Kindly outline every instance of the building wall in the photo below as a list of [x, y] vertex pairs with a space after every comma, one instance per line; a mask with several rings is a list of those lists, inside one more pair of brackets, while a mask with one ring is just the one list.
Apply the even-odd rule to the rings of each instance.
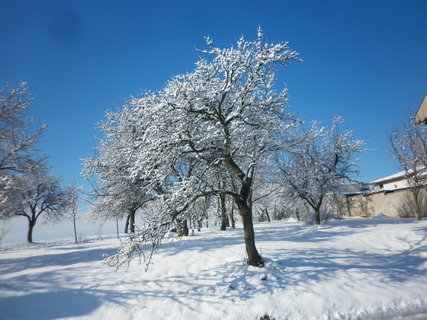
[[417, 122], [420, 122], [426, 124], [427, 122], [427, 94], [426, 94], [423, 99], [417, 112], [415, 117]]
[[[414, 200], [410, 189], [404, 189], [402, 190], [395, 190], [391, 192], [380, 192], [363, 195], [356, 195], [343, 197], [339, 212], [344, 215], [366, 217], [378, 214], [384, 214], [391, 217], [415, 217], [415, 209]], [[423, 216], [427, 216], [427, 193], [426, 189], [420, 189], [419, 201], [423, 215]]]
[[392, 190], [401, 189], [409, 187], [409, 185], [407, 179], [402, 179], [396, 181], [384, 183], [382, 189], [383, 190]]

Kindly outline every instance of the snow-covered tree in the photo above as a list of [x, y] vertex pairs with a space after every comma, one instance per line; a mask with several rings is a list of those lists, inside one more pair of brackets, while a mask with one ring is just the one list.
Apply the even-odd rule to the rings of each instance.
[[33, 243], [33, 229], [42, 214], [46, 219], [54, 221], [61, 218], [72, 206], [72, 196], [68, 190], [61, 187], [59, 180], [48, 172], [46, 168], [38, 168], [31, 171], [27, 174], [15, 177], [13, 193], [13, 199], [8, 200], [8, 209], [13, 215], [25, 217], [28, 221], [27, 241]]
[[[288, 212], [288, 206], [292, 204], [287, 202], [282, 195], [283, 193], [283, 184], [280, 180], [280, 174], [276, 161], [269, 161], [266, 165], [258, 167], [256, 172], [252, 198], [254, 213], [256, 213], [259, 221], [265, 221], [280, 220], [289, 217]], [[285, 149], [289, 149], [293, 145], [300, 142], [302, 139], [293, 132], [288, 139], [289, 141]]]
[[[295, 125], [293, 117], [283, 112], [287, 105], [287, 90], [277, 91], [275, 84], [276, 67], [287, 66], [290, 61], [299, 59], [297, 53], [288, 48], [287, 43], [265, 43], [260, 29], [256, 41], [248, 41], [243, 38], [238, 40], [236, 46], [224, 49], [214, 46], [211, 40], [207, 39], [207, 49], [200, 52], [207, 56], [197, 62], [193, 72], [177, 76], [171, 79], [163, 90], [134, 99], [116, 116], [121, 120], [126, 118], [127, 126], [123, 126], [127, 136], [134, 135], [121, 154], [126, 163], [128, 181], [144, 181], [143, 191], [155, 196], [158, 206], [158, 212], [144, 212], [144, 225], [129, 240], [118, 254], [110, 259], [111, 264], [118, 265], [141, 253], [141, 245], [148, 243], [156, 247], [167, 233], [171, 225], [185, 216], [198, 200], [209, 196], [223, 194], [232, 199], [237, 207], [243, 223], [245, 244], [248, 264], [256, 266], [263, 265], [263, 261], [256, 248], [252, 217], [252, 190], [256, 168], [269, 160], [269, 156], [286, 142], [285, 136], [289, 128]], [[219, 184], [217, 177], [224, 175], [237, 183], [233, 188], [229, 183]], [[124, 117], [129, 113], [132, 117]]]
[[340, 128], [342, 121], [340, 117], [335, 117], [332, 124], [331, 128], [317, 128], [316, 124], [307, 132], [303, 134], [304, 138], [300, 143], [287, 150], [287, 155], [281, 156], [279, 162], [280, 175], [283, 185], [290, 196], [302, 200], [314, 210], [315, 216], [315, 223], [320, 225], [320, 210], [325, 199], [326, 195], [338, 192], [342, 184], [351, 179], [357, 171], [357, 164], [354, 156], [358, 153], [362, 152], [364, 141], [353, 139], [351, 131], [341, 131]]
[[7, 88], [0, 90], [0, 218], [10, 217], [10, 211], [8, 210], [9, 200], [13, 194], [15, 176], [26, 174], [33, 169], [42, 166], [41, 161], [35, 158], [35, 153], [34, 146], [45, 129], [44, 125], [39, 129], [32, 133], [32, 124], [27, 114], [28, 108], [30, 107], [31, 99], [27, 92], [26, 83], [21, 83], [18, 87], [14, 88], [7, 87]]
[[27, 92], [26, 83], [21, 83], [17, 88], [8, 88], [0, 90], [0, 173], [3, 174], [7, 171], [22, 172], [27, 171], [39, 163], [34, 160], [34, 146], [45, 129], [44, 125], [33, 133], [31, 133], [31, 128], [32, 124], [26, 113], [30, 105], [31, 99]]
[[400, 165], [401, 169], [405, 171], [406, 178], [414, 201], [416, 217], [421, 220], [422, 216], [422, 212], [420, 202], [420, 193], [421, 189], [425, 188], [427, 184], [427, 140], [426, 127], [411, 120], [409, 124], [405, 125], [401, 130], [394, 128], [390, 136], [391, 151], [394, 156]]
[[145, 124], [132, 122], [133, 112], [131, 108], [125, 106], [120, 113], [111, 112], [107, 113], [107, 119], [100, 125], [104, 136], [96, 150], [96, 156], [84, 160], [85, 174], [88, 178], [93, 175], [97, 176], [97, 183], [94, 185], [92, 197], [96, 200], [89, 209], [88, 219], [92, 221], [99, 221], [104, 222], [110, 219], [116, 220], [121, 218], [126, 217], [126, 223], [125, 232], [128, 233], [128, 227], [131, 233], [135, 232], [135, 216], [138, 209], [152, 198], [144, 189], [145, 182], [141, 179], [131, 177], [130, 167], [132, 163], [136, 161], [137, 152], [132, 147], [137, 139], [144, 134]]

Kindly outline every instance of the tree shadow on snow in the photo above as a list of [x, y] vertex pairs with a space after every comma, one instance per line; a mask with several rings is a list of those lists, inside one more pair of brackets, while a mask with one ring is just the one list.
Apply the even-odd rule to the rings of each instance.
[[[159, 280], [173, 283], [177, 281], [183, 282], [179, 294], [175, 292], [168, 297], [167, 293], [164, 297], [174, 300], [178, 297], [208, 302], [212, 296], [212, 302], [218, 301], [213, 297], [219, 297], [233, 301], [252, 299], [255, 294], [273, 294], [278, 290], [285, 290], [291, 288], [302, 290], [300, 285], [306, 288], [320, 282], [335, 281], [339, 279], [344, 279], [346, 289], [364, 290], [359, 286], [362, 278], [372, 286], [384, 287], [390, 285], [397, 285], [410, 279], [418, 278], [422, 279], [427, 276], [427, 272], [423, 264], [427, 263], [427, 258], [419, 255], [426, 248], [417, 248], [403, 252], [389, 255], [360, 252], [347, 249], [334, 251], [314, 249], [289, 250], [287, 255], [281, 254], [269, 254], [264, 268], [260, 268], [244, 265], [241, 261], [229, 262], [211, 269], [205, 269], [199, 275], [195, 275], [190, 279], [177, 279], [173, 277]], [[151, 295], [161, 294], [161, 291], [157, 292], [148, 290], [145, 294]]]
[[[106, 249], [102, 248], [88, 249], [74, 248], [74, 251], [66, 251], [59, 253], [48, 253], [40, 255], [16, 258], [2, 259], [0, 261], [0, 274], [6, 274], [10, 272], [18, 272], [23, 270], [27, 270], [47, 267], [52, 266], [65, 266], [72, 265], [76, 263], [98, 262], [103, 260], [103, 255], [112, 255], [118, 251], [110, 248]], [[34, 252], [37, 254], [40, 252], [36, 249]]]
[[314, 242], [316, 243], [324, 241], [328, 241], [336, 237], [348, 235], [353, 231], [347, 230], [337, 230], [334, 226], [326, 225], [317, 226], [304, 224], [300, 223], [302, 224], [293, 225], [290, 227], [284, 225], [284, 228], [265, 229], [264, 232], [260, 232], [256, 234], [257, 241], [278, 241], [301, 242]]
[[[61, 267], [53, 271], [40, 269], [38, 273], [21, 273], [0, 283], [0, 287], [17, 292], [31, 292], [26, 295], [0, 298], [0, 318], [12, 319], [50, 319], [82, 316], [91, 312], [104, 303], [108, 302], [126, 307], [137, 300], [141, 309], [148, 298], [164, 300], [184, 305], [191, 311], [195, 302], [212, 304], [221, 308], [221, 298], [238, 303], [252, 298], [257, 294], [272, 294], [276, 291], [291, 288], [295, 290], [304, 290], [317, 283], [344, 278], [346, 288], [360, 290], [360, 281], [367, 279], [371, 286], [397, 285], [412, 278], [423, 278], [427, 276], [424, 238], [417, 242], [401, 239], [403, 243], [407, 243], [408, 249], [399, 251], [364, 252], [351, 249], [321, 248], [312, 248], [308, 245], [290, 249], [285, 247], [272, 249], [265, 253], [267, 257], [265, 268], [250, 267], [238, 260], [220, 263], [213, 267], [205, 268], [194, 274], [173, 275], [151, 278], [149, 270], [147, 276], [123, 278], [119, 281], [114, 276], [109, 283], [97, 283], [95, 279], [84, 278], [85, 274], [84, 270], [78, 269], [82, 276], [76, 275], [74, 263], [87, 262], [101, 263], [104, 254], [115, 254], [115, 249], [92, 249], [21, 258], [0, 260], [0, 273], [15, 272], [33, 268], [55, 266]], [[383, 221], [358, 221], [343, 230], [339, 222], [319, 227], [295, 224], [289, 227], [285, 224], [281, 227], [265, 224], [256, 230], [257, 243], [262, 249], [262, 242], [281, 241], [316, 243], [357, 231], [357, 228], [368, 227]], [[233, 245], [241, 245], [244, 251], [242, 229], [227, 231], [223, 237], [196, 237], [164, 244], [160, 250], [167, 256], [172, 256], [187, 250], [208, 254], [212, 251]], [[80, 290], [63, 289], [64, 285], [85, 288]], [[32, 309], [31, 313], [21, 310], [23, 305]], [[96, 268], [95, 264], [90, 264], [87, 268]], [[418, 231], [425, 234], [424, 227]], [[115, 289], [120, 285], [120, 290]]]
[[[258, 268], [244, 265], [242, 261], [228, 262], [210, 269], [206, 269], [190, 278], [177, 278], [173, 276], [159, 279], [158, 282], [169, 283], [180, 282], [182, 290], [173, 291], [169, 294], [163, 292], [163, 298], [174, 300], [178, 297], [206, 302], [215, 302], [214, 296], [234, 300], [244, 300], [252, 298], [256, 294], [272, 294], [277, 290], [284, 290], [291, 287], [300, 289], [320, 282], [335, 281], [345, 281], [345, 287], [360, 291], [360, 281], [368, 281], [371, 286], [377, 286], [381, 288], [398, 285], [414, 278], [425, 278], [427, 274], [425, 266], [427, 262], [425, 241], [427, 235], [416, 243], [403, 238], [401, 240], [402, 244], [407, 244], [407, 249], [398, 251], [384, 249], [380, 251], [360, 251], [349, 248], [309, 248], [309, 244], [300, 248], [282, 248], [270, 249], [265, 255], [267, 256], [265, 268]], [[294, 225], [290, 228], [272, 228], [267, 225], [257, 231], [256, 235], [258, 246], [262, 248], [262, 241], [285, 241], [307, 243], [316, 243], [329, 240], [334, 237], [346, 236], [360, 228], [371, 227], [381, 224], [392, 224], [413, 223], [413, 221], [385, 219], [360, 219], [348, 225], [334, 222], [329, 225], [320, 226]], [[235, 235], [226, 239], [195, 239], [179, 248], [168, 248], [169, 253], [173, 254], [186, 249], [212, 250], [228, 244], [243, 244], [242, 233], [238, 230]], [[157, 296], [163, 291], [147, 290], [145, 294]], [[426, 231], [420, 228], [419, 232]]]
[[[219, 234], [218, 237], [210, 238], [199, 238], [197, 235], [193, 237], [191, 236], [180, 239], [178, 238], [173, 241], [167, 243], [163, 243], [160, 248], [161, 252], [172, 255], [180, 253], [184, 251], [201, 252], [206, 252], [220, 248], [224, 248], [228, 246], [238, 245], [244, 243], [243, 236], [243, 229], [237, 227], [236, 230], [228, 230], [223, 232], [223, 234]], [[206, 232], [211, 232], [208, 228]]]
[[[84, 268], [96, 268], [102, 262], [104, 254], [112, 254], [117, 251], [111, 248], [105, 249], [96, 248], [92, 249], [84, 247], [77, 248], [73, 246], [74, 251], [66, 251], [59, 253], [50, 253], [42, 254], [37, 250], [33, 251], [39, 255], [0, 260], [0, 319], [45, 320], [83, 316], [97, 309], [105, 299], [105, 292], [99, 290], [85, 289], [75, 289], [85, 287], [93, 280], [96, 284], [96, 279], [90, 278], [91, 273], [85, 274]], [[87, 263], [85, 267], [76, 265]], [[7, 296], [4, 292], [14, 292]]]
[[0, 299], [0, 319], [17, 320], [48, 320], [62, 318], [75, 317], [82, 316], [91, 312], [98, 308], [102, 302], [95, 296], [78, 290], [64, 290], [62, 291], [57, 291], [27, 294], [19, 296], [8, 297]]
[[[283, 227], [278, 228], [275, 224], [263, 224], [262, 227], [255, 230], [256, 242], [259, 243], [266, 241], [272, 242], [277, 241], [306, 242], [318, 242], [330, 240], [335, 237], [349, 235], [352, 230], [338, 230], [332, 226], [327, 225], [317, 226], [309, 225], [301, 223], [296, 225], [295, 224], [289, 225], [283, 224]], [[229, 246], [238, 245], [244, 246], [243, 228], [239, 227], [235, 229], [230, 229], [220, 232], [214, 229], [214, 232], [218, 232], [216, 237], [201, 238], [197, 237], [197, 232], [195, 237], [187, 237], [170, 242], [162, 244], [160, 250], [165, 253], [170, 254], [177, 254], [186, 251], [206, 252]], [[212, 230], [204, 229], [207, 233]]]

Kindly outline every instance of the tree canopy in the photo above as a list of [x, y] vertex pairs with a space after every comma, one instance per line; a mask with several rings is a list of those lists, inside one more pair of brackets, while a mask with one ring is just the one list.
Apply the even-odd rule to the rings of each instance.
[[[215, 46], [210, 38], [206, 39], [207, 49], [199, 51], [206, 56], [197, 61], [195, 71], [173, 77], [163, 89], [157, 92], [148, 92], [143, 97], [131, 99], [120, 111], [108, 115], [104, 130], [107, 134], [100, 140], [100, 146], [119, 143], [118, 154], [111, 167], [104, 169], [105, 152], [100, 148], [97, 156], [86, 160], [85, 167], [88, 174], [97, 172], [101, 186], [105, 186], [115, 180], [114, 168], [118, 170], [124, 181], [135, 183], [144, 182], [139, 188], [141, 194], [150, 194], [157, 205], [157, 210], [143, 213], [145, 223], [116, 257], [115, 264], [140, 253], [141, 243], [158, 244], [167, 233], [172, 223], [183, 216], [203, 197], [222, 194], [232, 198], [238, 208], [243, 221], [247, 260], [250, 265], [262, 265], [263, 261], [256, 248], [252, 220], [252, 209], [251, 196], [256, 168], [269, 160], [273, 152], [285, 145], [287, 131], [298, 123], [293, 116], [286, 112], [288, 98], [287, 89], [277, 90], [275, 83], [276, 68], [285, 67], [292, 61], [300, 61], [298, 53], [288, 48], [287, 43], [265, 43], [260, 29], [256, 41], [248, 41], [241, 37], [233, 47], [223, 49]], [[218, 184], [219, 176], [225, 177], [226, 183]], [[105, 180], [102, 175], [106, 171], [113, 173]]]

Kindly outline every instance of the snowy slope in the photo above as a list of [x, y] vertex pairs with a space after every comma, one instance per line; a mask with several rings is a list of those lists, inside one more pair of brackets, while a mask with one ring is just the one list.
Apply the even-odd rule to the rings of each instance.
[[115, 271], [102, 263], [103, 254], [113, 254], [120, 243], [115, 239], [89, 242], [78, 245], [51, 242], [37, 245], [5, 245], [0, 252], [0, 319], [256, 319], [267, 313], [277, 319], [427, 319], [427, 221], [393, 220], [385, 218], [336, 220], [320, 227], [288, 222], [275, 222], [256, 225], [257, 247], [267, 260], [265, 269], [243, 265], [244, 249], [241, 229], [223, 232], [206, 229], [192, 237], [163, 245], [154, 258], [154, 263], [146, 274], [136, 262], [127, 270]]

